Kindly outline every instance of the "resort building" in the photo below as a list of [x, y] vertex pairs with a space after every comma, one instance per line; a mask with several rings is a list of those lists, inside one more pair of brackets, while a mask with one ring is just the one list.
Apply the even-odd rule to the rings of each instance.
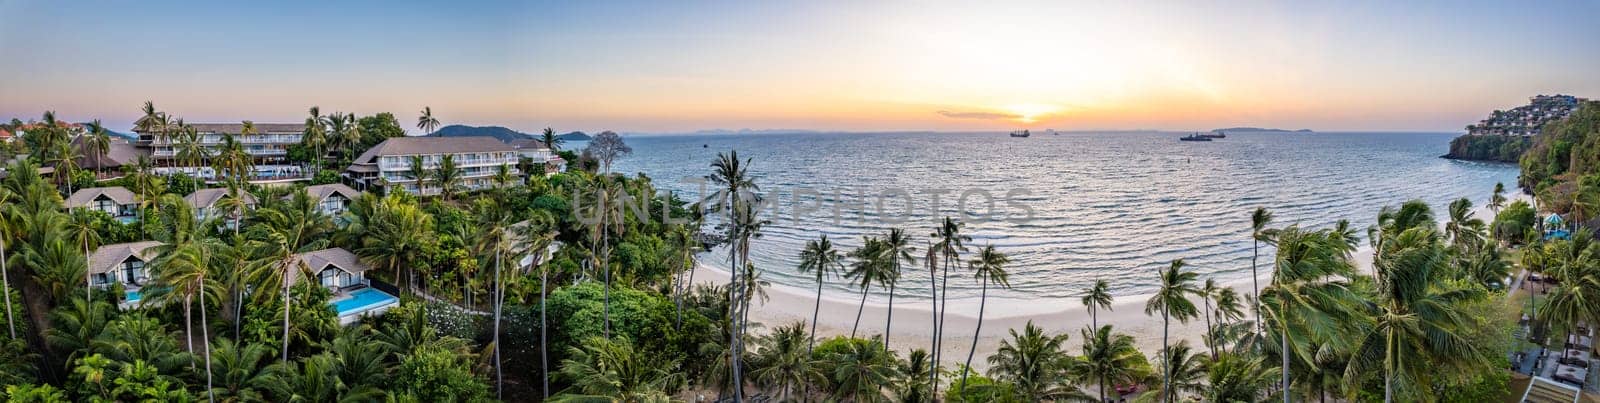
[[[304, 189], [311, 199], [320, 206], [320, 210], [325, 214], [336, 217], [347, 211], [349, 206], [358, 196], [359, 192], [343, 184], [310, 185]], [[285, 200], [294, 196], [290, 195], [285, 197]]]
[[[196, 217], [202, 220], [214, 218], [220, 216], [222, 212], [218, 210], [217, 204], [229, 195], [229, 190], [225, 188], [209, 188], [207, 189], [200, 189], [184, 197], [184, 201], [195, 210]], [[240, 189], [239, 198], [243, 200], [246, 209], [252, 209], [258, 204], [254, 196]]]
[[[397, 297], [373, 287], [372, 281], [366, 278], [365, 274], [370, 268], [351, 252], [341, 248], [332, 248], [294, 255], [296, 264], [301, 265], [314, 275], [316, 283], [334, 293], [330, 301], [337, 312], [341, 324], [347, 325], [359, 321], [361, 317], [379, 315], [400, 302]], [[294, 271], [297, 281], [300, 271]]]
[[80, 189], [71, 194], [65, 201], [65, 206], [70, 209], [75, 208], [91, 209], [105, 212], [121, 222], [126, 223], [133, 221], [136, 217], [139, 201], [137, 195], [123, 187], [97, 187]]
[[135, 165], [139, 157], [144, 155], [139, 148], [127, 139], [113, 136], [109, 139], [108, 146], [103, 154], [95, 155], [84, 145], [84, 140], [89, 139], [85, 135], [73, 139], [73, 144], [79, 155], [76, 162], [80, 168], [97, 173], [97, 178], [102, 179], [120, 176], [123, 172], [123, 167]]
[[[243, 127], [242, 123], [195, 123], [187, 125], [194, 128], [198, 135], [198, 143], [210, 151], [209, 155], [216, 155], [223, 144], [223, 134], [232, 135], [254, 159], [255, 171], [249, 180], [256, 181], [284, 181], [304, 179], [308, 172], [298, 165], [290, 164], [288, 160], [288, 150], [291, 145], [300, 144], [305, 125], [298, 123], [253, 123], [254, 134], [240, 136]], [[178, 171], [199, 177], [214, 177], [215, 173], [207, 161], [198, 166], [187, 166], [178, 158], [181, 141], [181, 136], [172, 133], [136, 128], [137, 140], [133, 143], [143, 155], [148, 155], [159, 173]]]
[[145, 241], [101, 246], [88, 258], [88, 267], [91, 285], [100, 288], [108, 288], [113, 284], [119, 283], [123, 285], [124, 292], [123, 305], [138, 305], [142, 300], [141, 288], [151, 282], [146, 266], [155, 257], [153, 247], [161, 245], [161, 242]]
[[545, 174], [558, 173], [565, 169], [566, 161], [556, 154], [541, 141], [534, 139], [517, 139], [509, 143], [516, 151], [521, 159], [528, 159], [544, 165], [545, 169]]
[[1531, 136], [1540, 134], [1543, 124], [1564, 118], [1572, 113], [1588, 99], [1559, 94], [1557, 95], [1540, 95], [1529, 98], [1529, 104], [1506, 110], [1496, 110], [1487, 118], [1467, 127], [1469, 135]]
[[[364, 189], [385, 192], [394, 189], [421, 195], [437, 195], [442, 192], [433, 177], [441, 162], [449, 155], [461, 173], [456, 185], [465, 190], [478, 190], [496, 186], [493, 177], [502, 165], [517, 177], [523, 175], [518, 168], [519, 151], [511, 145], [488, 136], [469, 136], [465, 137], [400, 137], [390, 138], [361, 154], [347, 170], [345, 175], [351, 182]], [[422, 168], [427, 170], [429, 178], [420, 186], [410, 173], [413, 157], [421, 157]]]

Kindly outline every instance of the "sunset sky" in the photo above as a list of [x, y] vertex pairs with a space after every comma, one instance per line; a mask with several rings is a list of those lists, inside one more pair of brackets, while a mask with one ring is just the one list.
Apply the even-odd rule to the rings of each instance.
[[77, 2], [0, 0], [0, 119], [36, 117], [49, 108], [70, 121], [104, 119], [112, 129], [127, 130], [145, 99], [191, 122], [299, 122], [309, 106], [354, 113], [395, 112], [409, 128], [424, 105], [446, 124], [501, 125], [529, 132], [548, 125], [562, 131], [680, 132], [721, 128], [849, 130], [1190, 129], [1241, 126], [1351, 130], [1457, 131], [1495, 109], [1516, 106], [1535, 94], [1559, 92], [1600, 99], [1600, 2], [1477, 3], [1473, 2], [1119, 2], [1007, 1], [603, 2], [497, 3], [469, 4], [375, 2]]

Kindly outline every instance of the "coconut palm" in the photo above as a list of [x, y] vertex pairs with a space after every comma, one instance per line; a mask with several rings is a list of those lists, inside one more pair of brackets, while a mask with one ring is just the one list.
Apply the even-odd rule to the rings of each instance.
[[891, 352], [886, 349], [878, 339], [868, 340], [851, 339], [842, 350], [824, 358], [826, 368], [833, 368], [833, 372], [829, 375], [839, 394], [847, 396], [849, 401], [874, 401], [880, 398], [881, 388], [892, 383], [897, 376], [897, 364]]
[[1210, 329], [1212, 329], [1212, 302], [1225, 287], [1220, 286], [1214, 279], [1208, 277], [1195, 295], [1203, 301], [1203, 310], [1199, 311], [1200, 316], [1204, 318], [1205, 322], [1206, 336], [1203, 337], [1206, 347], [1212, 351], [1212, 357], [1215, 358], [1215, 353], [1218, 348], [1218, 341], [1210, 337]]
[[1085, 293], [1081, 298], [1081, 302], [1088, 310], [1091, 314], [1091, 328], [1098, 328], [1097, 313], [1098, 309], [1102, 309], [1111, 310], [1114, 297], [1108, 293], [1109, 285], [1105, 280], [1100, 279], [1096, 279], [1094, 283]]
[[504, 287], [502, 280], [502, 258], [513, 249], [511, 230], [512, 218], [509, 211], [498, 206], [488, 199], [479, 199], [474, 209], [476, 225], [481, 231], [474, 248], [484, 262], [492, 262], [494, 277], [493, 329], [492, 342], [494, 346], [494, 359], [496, 391], [497, 398], [501, 396], [503, 388], [503, 380], [500, 335], [501, 318]]
[[[1011, 261], [1007, 256], [995, 250], [993, 245], [985, 245], [974, 259], [967, 263], [974, 271], [981, 284], [980, 301], [980, 308], [975, 329], [972, 346], [969, 350], [969, 354], [965, 362], [965, 367], [970, 369], [972, 359], [975, 354], [976, 346], [980, 337], [987, 297], [988, 284], [992, 282], [1004, 288], [1009, 288], [1008, 274], [1003, 267]], [[960, 390], [966, 390], [966, 380], [968, 371], [962, 371]]]
[[1082, 382], [1097, 382], [1099, 393], [1098, 401], [1103, 402], [1107, 401], [1108, 382], [1124, 382], [1136, 378], [1145, 359], [1134, 343], [1133, 336], [1114, 332], [1113, 326], [1107, 325], [1096, 328], [1086, 328], [1081, 331], [1084, 342], [1082, 348], [1083, 354], [1075, 358], [1070, 373]]
[[428, 135], [431, 135], [440, 123], [431, 113], [431, 107], [425, 106], [418, 118], [417, 127]]
[[1259, 247], [1265, 236], [1269, 235], [1267, 231], [1267, 225], [1272, 221], [1272, 214], [1264, 208], [1259, 207], [1253, 211], [1251, 218], [1252, 258], [1252, 295], [1258, 302], [1254, 309], [1258, 326], [1258, 333], [1262, 322], [1259, 303], [1259, 296], [1261, 292], [1258, 269]]
[[1258, 357], [1239, 354], [1225, 353], [1208, 362], [1204, 366], [1207, 386], [1201, 394], [1205, 402], [1259, 402], [1261, 398], [1262, 392], [1269, 389], [1274, 381], [1275, 369], [1266, 364]]
[[1089, 401], [1094, 399], [1069, 383], [1066, 371], [1073, 359], [1061, 349], [1068, 339], [1068, 335], [1048, 335], [1030, 320], [1020, 334], [1014, 329], [1009, 330], [1010, 340], [1003, 340], [996, 353], [986, 358], [990, 366], [988, 373], [993, 379], [1011, 384], [1017, 393], [1025, 397], [1029, 401], [1054, 401], [1077, 400]]
[[12, 340], [17, 338], [11, 295], [11, 291], [9, 279], [9, 269], [7, 265], [8, 256], [5, 249], [12, 241], [14, 233], [13, 215], [10, 207], [14, 197], [12, 192], [0, 187], [0, 206], [6, 206], [0, 208], [0, 293], [4, 293], [4, 301], [9, 334]]
[[[943, 261], [940, 278], [935, 287], [935, 292], [933, 296], [934, 303], [935, 319], [933, 325], [933, 346], [932, 351], [935, 370], [939, 367], [941, 362], [944, 321], [948, 297], [947, 287], [949, 270], [951, 266], [960, 264], [961, 253], [966, 251], [966, 243], [971, 241], [971, 237], [961, 232], [964, 224], [946, 216], [938, 227], [928, 236], [936, 241], [930, 249], [937, 249]], [[937, 397], [939, 384], [938, 380], [940, 370], [931, 371], [933, 390], [933, 395]]]
[[110, 137], [108, 132], [104, 127], [98, 118], [88, 125], [89, 133], [83, 140], [83, 149], [94, 162], [95, 168], [97, 171], [104, 168], [102, 161], [105, 156], [109, 151], [110, 143]]
[[439, 163], [432, 175], [436, 183], [440, 187], [441, 193], [447, 202], [452, 200], [454, 196], [460, 189], [463, 172], [456, 164], [453, 154], [447, 154], [439, 157]]
[[[1433, 228], [1414, 227], [1397, 234], [1385, 233], [1383, 258], [1373, 262], [1378, 294], [1375, 303], [1368, 307], [1374, 323], [1360, 333], [1344, 375], [1348, 384], [1375, 372], [1382, 373], [1386, 402], [1394, 400], [1396, 388], [1409, 400], [1426, 397], [1427, 385], [1435, 385], [1434, 377], [1450, 373], [1441, 369], [1482, 363], [1485, 359], [1462, 332], [1479, 325], [1459, 308], [1463, 303], [1480, 297], [1480, 289], [1473, 287], [1462, 287], [1440, 280], [1448, 266], [1448, 253], [1432, 234]], [[1560, 307], [1565, 299], [1553, 294], [1546, 307]], [[1564, 283], [1564, 289], [1572, 283]]]
[[754, 381], [765, 388], [779, 390], [779, 401], [788, 401], [791, 391], [797, 387], [824, 379], [823, 374], [809, 351], [800, 349], [806, 338], [806, 323], [796, 322], [789, 325], [777, 327], [769, 335], [758, 337], [756, 343], [758, 349], [752, 358], [752, 367], [757, 368], [750, 373]]
[[[218, 148], [217, 154], [213, 161], [213, 167], [219, 176], [226, 178], [232, 182], [243, 182], [249, 179], [254, 172], [253, 158], [238, 139], [232, 135], [224, 133], [221, 138], [221, 143]], [[252, 123], [245, 121], [246, 125], [239, 136], [248, 136], [255, 131]]]
[[[1270, 240], [1278, 251], [1273, 263], [1274, 274], [1258, 303], [1268, 322], [1264, 324], [1278, 335], [1282, 390], [1290, 390], [1290, 358], [1297, 358], [1304, 362], [1313, 362], [1310, 347], [1313, 340], [1337, 340], [1355, 320], [1351, 316], [1349, 310], [1356, 300], [1348, 285], [1348, 279], [1354, 278], [1354, 267], [1349, 258], [1348, 245], [1343, 237], [1327, 230], [1309, 231], [1292, 226], [1274, 231]], [[1290, 394], [1284, 393], [1283, 398], [1287, 402]]]
[[1505, 189], [1503, 183], [1497, 182], [1493, 190], [1490, 201], [1488, 205], [1494, 212], [1496, 214], [1498, 214], [1499, 210], [1504, 207], [1507, 200], [1505, 196], [1504, 197]]
[[837, 277], [844, 268], [842, 261], [843, 257], [833, 246], [827, 235], [823, 233], [818, 240], [808, 241], [800, 255], [799, 269], [801, 273], [808, 273], [813, 274], [817, 283], [816, 303], [815, 303], [808, 344], [807, 354], [811, 353], [815, 345], [815, 336], [820, 310], [821, 294], [823, 285], [829, 277]]
[[[759, 187], [749, 173], [750, 159], [740, 160], [735, 150], [725, 154], [719, 153], [717, 160], [712, 163], [713, 173], [705, 178], [718, 188], [702, 202], [712, 212], [726, 211], [728, 215], [728, 239], [731, 243], [729, 248], [730, 278], [729, 285], [730, 301], [739, 301], [737, 291], [740, 258], [748, 254], [748, 241], [758, 235], [756, 231], [762, 222], [756, 215], [754, 204], [759, 201]], [[743, 400], [739, 360], [739, 337], [737, 317], [732, 310], [735, 305], [730, 305], [729, 329], [730, 337], [729, 371], [731, 371], [736, 400]]]
[[209, 231], [205, 223], [197, 218], [190, 207], [175, 195], [166, 195], [162, 203], [162, 209], [165, 215], [162, 219], [167, 228], [156, 238], [163, 243], [154, 247], [157, 256], [151, 263], [152, 271], [160, 272], [151, 297], [152, 301], [170, 301], [174, 299], [182, 301], [184, 307], [185, 327], [185, 339], [188, 351], [193, 354], [190, 301], [199, 298], [203, 349], [207, 372], [207, 391], [211, 391], [212, 381], [209, 324], [206, 315], [206, 295], [220, 295], [220, 286], [211, 276], [212, 267], [211, 260], [223, 245], [208, 235]]
[[892, 332], [892, 324], [896, 286], [900, 277], [903, 265], [916, 265], [915, 260], [912, 254], [916, 249], [910, 245], [911, 239], [903, 229], [896, 228], [890, 230], [882, 240], [881, 251], [885, 256], [883, 258], [886, 264], [884, 276], [880, 280], [888, 285], [889, 295], [887, 317], [886, 321], [884, 346], [889, 346], [890, 336]]
[[328, 117], [321, 114], [318, 106], [312, 106], [308, 112], [310, 116], [306, 118], [302, 135], [302, 145], [312, 150], [314, 155], [311, 158], [315, 169], [320, 170], [323, 164], [322, 159], [325, 155], [322, 148], [328, 143], [328, 124], [330, 123]]
[[232, 402], [263, 401], [271, 373], [268, 358], [271, 351], [266, 345], [254, 343], [239, 343], [223, 338], [214, 343], [211, 359], [217, 382], [210, 391], [216, 401]]
[[638, 350], [626, 339], [610, 340], [591, 336], [578, 345], [569, 349], [569, 358], [563, 361], [560, 374], [570, 382], [575, 390], [586, 395], [602, 397], [617, 401], [668, 401], [667, 391], [673, 388], [681, 378], [671, 370], [677, 366], [677, 362], [666, 360], [660, 355]]
[[[1176, 319], [1182, 324], [1199, 313], [1188, 297], [1199, 292], [1193, 283], [1199, 278], [1197, 273], [1183, 270], [1185, 263], [1181, 258], [1173, 261], [1168, 269], [1159, 272], [1160, 281], [1158, 291], [1146, 302], [1145, 313], [1150, 316], [1159, 312], [1162, 318], [1163, 330], [1162, 342], [1163, 346], [1161, 357], [1170, 357], [1172, 352], [1169, 337], [1170, 320]], [[1172, 360], [1163, 360], [1163, 385], [1172, 385]], [[1166, 388], [1162, 394], [1162, 402], [1170, 402], [1174, 397], [1172, 388]]]
[[844, 275], [845, 279], [850, 279], [861, 291], [862, 296], [854, 324], [852, 328], [851, 338], [855, 338], [864, 309], [864, 305], [871, 286], [875, 283], [881, 284], [885, 282], [884, 277], [888, 275], [887, 264], [884, 260], [883, 243], [879, 238], [867, 236], [863, 238], [863, 244], [848, 254], [855, 261]]
[[[70, 215], [66, 228], [73, 243], [82, 247], [85, 268], [91, 265], [88, 261], [92, 250], [98, 247], [101, 241], [98, 225], [93, 215], [80, 210]], [[92, 300], [92, 283], [90, 271], [86, 270], [84, 276], [86, 297]]]
[[1203, 381], [1206, 375], [1204, 364], [1207, 360], [1205, 353], [1194, 352], [1185, 339], [1165, 350], [1160, 359], [1164, 382], [1159, 387], [1158, 394], [1175, 401], [1178, 393], [1198, 394], [1204, 390]]
[[557, 136], [552, 128], [548, 127], [542, 130], [540, 141], [543, 145], [553, 153], [559, 151], [559, 148], [565, 140]]
[[398, 284], [403, 283], [402, 291], [414, 292], [412, 282], [404, 280], [402, 270], [415, 268], [415, 262], [423, 261], [434, 237], [434, 218], [425, 212], [415, 203], [396, 196], [388, 196], [374, 202], [372, 215], [366, 223], [366, 231], [353, 252], [374, 269], [382, 271], [392, 271], [394, 281]]
[[413, 181], [417, 187], [417, 195], [424, 195], [425, 184], [430, 178], [433, 172], [427, 166], [425, 157], [420, 155], [413, 155], [408, 158], [408, 168], [405, 174], [407, 178]]
[[1474, 251], [1479, 243], [1482, 242], [1482, 228], [1486, 227], [1482, 219], [1471, 218], [1472, 210], [1472, 204], [1470, 200], [1464, 197], [1451, 202], [1448, 207], [1449, 220], [1445, 224], [1445, 232], [1454, 246], [1468, 252]]
[[326, 237], [333, 229], [332, 219], [323, 214], [317, 203], [303, 190], [294, 194], [288, 202], [282, 205], [256, 211], [262, 225], [252, 227], [263, 242], [261, 256], [265, 256], [264, 262], [253, 277], [257, 279], [258, 289], [265, 289], [275, 284], [281, 284], [284, 315], [281, 362], [287, 363], [290, 338], [290, 289], [295, 279], [301, 276], [309, 276], [310, 269], [305, 262], [297, 258], [297, 254], [320, 249], [329, 243]]

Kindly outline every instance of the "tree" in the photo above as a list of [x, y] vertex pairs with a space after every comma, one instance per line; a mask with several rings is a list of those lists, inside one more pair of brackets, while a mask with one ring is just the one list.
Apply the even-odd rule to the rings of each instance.
[[879, 396], [882, 387], [891, 383], [897, 376], [897, 366], [893, 355], [876, 339], [866, 340], [846, 339], [840, 351], [834, 352], [825, 357], [825, 366], [832, 369], [830, 376], [837, 393], [843, 396], [848, 396], [850, 401], [863, 401], [863, 396], [871, 396], [865, 400], [876, 400]]
[[1106, 394], [1108, 382], [1123, 382], [1137, 378], [1146, 362], [1143, 356], [1135, 346], [1133, 337], [1125, 334], [1115, 333], [1111, 325], [1096, 328], [1086, 328], [1081, 331], [1084, 342], [1082, 348], [1083, 354], [1074, 360], [1071, 373], [1081, 381], [1098, 383], [1099, 396], [1098, 401], [1107, 401]]
[[1114, 297], [1108, 293], [1109, 283], [1101, 279], [1096, 279], [1094, 284], [1089, 288], [1081, 298], [1081, 303], [1088, 309], [1091, 314], [1091, 328], [1098, 328], [1097, 313], [1097, 309], [1102, 309], [1111, 310]]
[[16, 218], [10, 207], [14, 197], [12, 192], [0, 187], [0, 207], [0, 223], [0, 294], [4, 294], [4, 302], [9, 335], [12, 340], [17, 338], [16, 326], [11, 298], [11, 291], [7, 261], [6, 247], [11, 244], [16, 232], [14, 223]]
[[394, 195], [372, 201], [372, 215], [366, 223], [365, 233], [353, 252], [374, 269], [384, 271], [391, 271], [395, 282], [402, 285], [400, 289], [407, 292], [414, 292], [414, 284], [402, 275], [402, 270], [412, 269], [427, 259], [427, 253], [435, 238], [433, 217], [422, 210], [414, 201]]
[[322, 148], [327, 144], [328, 140], [327, 126], [329, 123], [329, 118], [320, 114], [320, 109], [316, 106], [312, 106], [308, 111], [310, 116], [305, 121], [301, 144], [306, 147], [314, 151], [311, 160], [315, 169], [320, 171], [323, 165], [322, 159], [325, 155]]
[[425, 185], [432, 173], [427, 167], [425, 157], [420, 155], [415, 155], [408, 157], [409, 164], [406, 173], [407, 178], [413, 181], [417, 187], [417, 194], [420, 195], [424, 194]]
[[530, 218], [516, 230], [516, 239], [521, 243], [526, 254], [532, 257], [529, 269], [539, 270], [539, 292], [541, 373], [543, 398], [549, 399], [548, 335], [546, 300], [549, 293], [548, 286], [549, 266], [544, 262], [545, 252], [557, 234], [555, 218], [549, 213], [542, 210], [535, 210], [529, 214]]
[[104, 169], [102, 158], [109, 152], [110, 142], [110, 138], [107, 130], [105, 129], [100, 120], [96, 119], [89, 124], [89, 134], [83, 138], [83, 147], [88, 157], [93, 158], [96, 171]]
[[934, 299], [936, 304], [934, 308], [935, 314], [932, 351], [934, 366], [931, 372], [932, 395], [937, 397], [939, 384], [938, 380], [940, 371], [936, 369], [941, 365], [944, 320], [948, 298], [947, 285], [950, 266], [960, 264], [960, 253], [966, 251], [965, 243], [971, 241], [971, 237], [961, 232], [964, 224], [945, 216], [942, 222], [929, 236], [937, 242], [929, 249], [937, 249], [943, 261], [940, 278], [935, 288]]
[[789, 400], [790, 392], [797, 387], [825, 379], [809, 348], [805, 350], [799, 349], [806, 339], [806, 326], [802, 321], [774, 328], [772, 333], [757, 338], [756, 344], [758, 349], [752, 359], [752, 378], [760, 385], [767, 388], [775, 388], [780, 391], [779, 400], [784, 401]]
[[[1297, 358], [1305, 362], [1312, 362], [1311, 340], [1336, 339], [1353, 320], [1347, 308], [1356, 301], [1349, 288], [1347, 279], [1354, 278], [1354, 268], [1349, 259], [1350, 246], [1343, 237], [1327, 230], [1308, 231], [1292, 226], [1273, 231], [1270, 241], [1278, 250], [1273, 262], [1274, 275], [1258, 301], [1267, 320], [1270, 329], [1277, 332], [1280, 343], [1278, 354], [1283, 362], [1280, 368], [1282, 390], [1290, 390], [1290, 358]], [[1290, 394], [1285, 392], [1282, 397], [1287, 401]]]
[[866, 299], [873, 283], [884, 283], [883, 277], [887, 276], [882, 250], [884, 246], [879, 238], [868, 236], [863, 238], [863, 244], [848, 254], [855, 260], [843, 277], [853, 280], [861, 291], [862, 296], [855, 322], [852, 328], [851, 338], [855, 338]]
[[1251, 231], [1252, 245], [1252, 279], [1253, 291], [1252, 296], [1258, 302], [1254, 308], [1258, 332], [1262, 332], [1261, 308], [1259, 304], [1261, 291], [1258, 270], [1259, 247], [1264, 238], [1271, 235], [1266, 226], [1272, 221], [1272, 214], [1264, 208], [1258, 207], [1252, 214], [1251, 219], [1252, 227]]
[[800, 255], [799, 269], [801, 273], [808, 273], [813, 274], [817, 283], [817, 291], [807, 351], [808, 356], [813, 350], [815, 345], [815, 336], [820, 306], [822, 288], [828, 277], [838, 276], [843, 269], [842, 257], [824, 233], [818, 240], [808, 241]]
[[257, 401], [264, 400], [263, 394], [269, 387], [272, 375], [269, 358], [270, 348], [263, 344], [249, 343], [242, 344], [223, 338], [214, 345], [211, 361], [218, 382], [210, 392], [219, 401]]
[[1073, 360], [1062, 350], [1068, 335], [1048, 335], [1030, 320], [1020, 334], [1014, 329], [1010, 330], [1010, 340], [1002, 340], [998, 351], [987, 359], [990, 366], [988, 373], [991, 378], [1012, 384], [1015, 392], [1033, 401], [1093, 400], [1088, 395], [1067, 382], [1066, 370]]
[[1207, 388], [1201, 394], [1205, 401], [1214, 402], [1258, 402], [1263, 391], [1269, 389], [1274, 380], [1273, 376], [1274, 368], [1264, 364], [1259, 357], [1228, 353], [1224, 353], [1204, 364]]
[[431, 113], [431, 107], [425, 106], [418, 119], [417, 127], [428, 135], [431, 135], [440, 123]]
[[1493, 190], [1490, 201], [1488, 206], [1492, 209], [1495, 214], [1499, 213], [1500, 209], [1504, 207], [1507, 200], [1504, 195], [1505, 189], [1503, 183], [1497, 182]]
[[[1170, 319], [1176, 319], [1182, 323], [1197, 315], [1197, 309], [1188, 297], [1199, 292], [1193, 283], [1199, 276], [1191, 271], [1182, 271], [1185, 264], [1181, 258], [1173, 261], [1168, 269], [1159, 272], [1160, 282], [1158, 290], [1146, 303], [1145, 314], [1150, 315], [1159, 312], [1162, 318], [1163, 328], [1162, 345], [1162, 357], [1171, 357], [1169, 338]], [[1172, 360], [1163, 360], [1163, 385], [1172, 385]], [[1171, 402], [1175, 397], [1171, 388], [1163, 389], [1162, 402]]]
[[624, 401], [666, 401], [680, 378], [670, 370], [678, 366], [676, 362], [664, 360], [658, 355], [635, 350], [631, 342], [625, 339], [612, 340], [596, 337], [591, 337], [584, 340], [581, 346], [569, 349], [569, 358], [563, 361], [560, 373], [562, 377], [571, 382], [579, 393]]
[[552, 128], [547, 127], [542, 130], [540, 141], [552, 154], [560, 151], [560, 146], [564, 143], [564, 139], [557, 135]]
[[[719, 153], [717, 161], [712, 163], [713, 173], [706, 177], [711, 184], [719, 187], [702, 203], [713, 211], [726, 211], [732, 224], [728, 228], [730, 272], [729, 301], [739, 301], [737, 294], [739, 258], [748, 253], [748, 240], [755, 237], [762, 221], [756, 217], [753, 204], [760, 200], [756, 193], [760, 189], [748, 172], [750, 159], [740, 160], [735, 150], [725, 154]], [[730, 305], [729, 319], [730, 327], [729, 359], [736, 400], [743, 400], [739, 360], [739, 336], [737, 318]]]
[[611, 131], [605, 131], [598, 134], [592, 138], [585, 149], [586, 153], [592, 155], [601, 162], [603, 172], [609, 174], [611, 165], [614, 160], [618, 158], [624, 157], [632, 153], [632, 148], [625, 143], [619, 134]]
[[1204, 365], [1206, 354], [1193, 351], [1186, 340], [1179, 342], [1163, 352], [1160, 359], [1164, 382], [1160, 386], [1159, 394], [1175, 401], [1177, 393], [1198, 393], [1204, 390], [1202, 380], [1206, 375]]
[[441, 188], [441, 193], [447, 202], [452, 200], [454, 195], [459, 191], [463, 172], [456, 164], [453, 154], [447, 154], [440, 157], [440, 160], [432, 175], [435, 180], [437, 185]]
[[85, 271], [84, 276], [86, 297], [92, 299], [92, 294], [93, 283], [90, 277], [90, 271], [86, 269], [90, 265], [88, 261], [93, 249], [98, 247], [101, 240], [96, 219], [86, 211], [78, 210], [69, 216], [67, 227], [68, 233], [75, 243], [82, 246]]
[[[253, 227], [262, 241], [264, 263], [254, 277], [258, 279], [258, 289], [265, 289], [275, 283], [282, 285], [282, 298], [284, 314], [281, 362], [288, 363], [288, 355], [290, 327], [290, 289], [297, 276], [310, 276], [310, 268], [295, 255], [319, 249], [328, 244], [326, 236], [333, 228], [332, 220], [323, 214], [317, 204], [303, 190], [294, 194], [288, 202], [282, 205], [258, 210], [262, 225]], [[270, 295], [265, 292], [257, 295]]]
[[1204, 319], [1206, 332], [1203, 341], [1207, 348], [1212, 351], [1212, 358], [1216, 357], [1215, 351], [1219, 348], [1218, 340], [1212, 338], [1212, 301], [1217, 298], [1221, 291], [1227, 288], [1220, 286], [1213, 278], [1208, 278], [1195, 294], [1202, 300], [1204, 307], [1199, 313]]
[[910, 245], [910, 236], [902, 229], [896, 228], [890, 230], [882, 240], [882, 252], [886, 263], [885, 272], [881, 281], [887, 283], [889, 290], [889, 299], [884, 338], [884, 344], [888, 348], [892, 329], [895, 289], [901, 274], [902, 265], [915, 265], [915, 260], [912, 254], [916, 249]]
[[[977, 342], [980, 336], [987, 297], [987, 287], [991, 281], [1004, 288], [1009, 288], [1008, 274], [1003, 267], [1010, 262], [1008, 257], [994, 249], [993, 245], [985, 245], [979, 252], [976, 258], [967, 263], [975, 271], [975, 275], [981, 283], [980, 308], [975, 329], [972, 346], [969, 350], [969, 354], [965, 363], [965, 367], [970, 368], [972, 359], [975, 353]], [[965, 382], [968, 371], [962, 371], [961, 389], [965, 390]]]

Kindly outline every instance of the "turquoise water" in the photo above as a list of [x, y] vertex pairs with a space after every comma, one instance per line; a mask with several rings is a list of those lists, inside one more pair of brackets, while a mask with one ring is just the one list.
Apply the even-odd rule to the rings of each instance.
[[391, 303], [397, 301], [395, 297], [376, 289], [370, 288], [366, 288], [349, 293], [349, 298], [333, 302], [334, 307], [340, 316], [362, 311], [381, 305]]
[[129, 302], [136, 302], [141, 300], [142, 296], [141, 291], [125, 291], [125, 300]]
[[[1251, 271], [1250, 212], [1259, 205], [1274, 212], [1274, 225], [1328, 226], [1348, 218], [1363, 236], [1381, 207], [1419, 198], [1434, 206], [1436, 215], [1443, 218], [1448, 201], [1464, 196], [1484, 205], [1496, 181], [1514, 186], [1518, 172], [1515, 165], [1441, 160], [1454, 133], [1234, 133], [1212, 142], [1179, 142], [1182, 133], [1121, 132], [1040, 134], [1027, 138], [1008, 138], [1005, 133], [933, 133], [635, 136], [625, 138], [635, 152], [613, 164], [615, 172], [648, 174], [657, 186], [674, 190], [690, 201], [702, 196], [701, 185], [682, 181], [707, 176], [718, 152], [737, 150], [741, 158], [751, 158], [750, 172], [777, 207], [761, 237], [753, 241], [751, 259], [773, 283], [809, 289], [815, 282], [795, 269], [803, 243], [825, 233], [845, 250], [860, 244], [861, 235], [880, 235], [893, 226], [907, 229], [919, 251], [939, 216], [961, 214], [953, 201], [966, 189], [1001, 195], [1012, 189], [1026, 189], [1031, 195], [1011, 199], [1034, 210], [1031, 220], [979, 222], [968, 218], [969, 246], [992, 245], [1009, 256], [1010, 290], [990, 290], [990, 296], [1020, 298], [1073, 296], [1096, 278], [1109, 280], [1118, 295], [1150, 293], [1156, 281], [1155, 270], [1180, 257], [1195, 271], [1222, 281], [1247, 280]], [[796, 217], [794, 189], [820, 190], [824, 200], [843, 200], [842, 217], [835, 222], [830, 208]], [[909, 270], [898, 286], [899, 297], [925, 298], [928, 293], [926, 270]], [[889, 202], [881, 213], [871, 199], [888, 188], [910, 190], [914, 214], [904, 216], [904, 202]], [[952, 297], [977, 296], [979, 284], [965, 271], [951, 271]], [[704, 263], [726, 267], [726, 251], [717, 249], [701, 257]], [[827, 288], [841, 296], [858, 292], [836, 279]], [[938, 213], [932, 213], [932, 189], [945, 189]], [[977, 197], [964, 213], [988, 211]], [[1005, 203], [997, 203], [999, 210], [1017, 212]], [[801, 205], [817, 202], [809, 196], [800, 198]]]

